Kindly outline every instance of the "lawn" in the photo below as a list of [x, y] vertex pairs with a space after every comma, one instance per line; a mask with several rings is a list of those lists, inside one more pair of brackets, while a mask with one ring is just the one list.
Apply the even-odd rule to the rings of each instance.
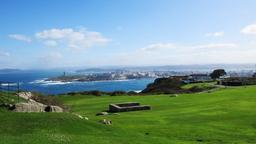
[[[70, 113], [17, 113], [5, 111], [0, 112], [1, 125], [0, 126], [0, 143], [7, 144], [12, 143], [23, 144], [36, 143], [34, 144], [52, 143], [61, 144], [70, 143], [75, 144], [80, 143], [87, 144], [146, 144], [150, 143], [154, 144], [185, 143], [256, 143], [256, 86], [247, 86], [249, 87], [225, 88], [209, 93], [182, 94], [177, 97], [171, 97], [168, 95], [142, 96], [104, 96], [100, 97], [79, 95], [71, 96], [58, 96], [63, 102], [72, 108]], [[121, 102], [137, 102], [152, 106], [152, 110], [148, 111], [126, 112], [119, 115], [95, 116], [96, 113], [108, 109], [108, 104], [113, 103], [118, 103]], [[113, 125], [103, 125], [97, 121], [107, 119], [112, 120]], [[81, 119], [71, 113], [80, 114], [89, 118], [89, 120]]]

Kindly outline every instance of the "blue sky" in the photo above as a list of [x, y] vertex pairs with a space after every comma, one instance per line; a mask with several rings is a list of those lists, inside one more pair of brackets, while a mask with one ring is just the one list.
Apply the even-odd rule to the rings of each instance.
[[48, 68], [71, 67], [119, 66], [130, 65], [136, 66], [151, 65], [205, 64], [226, 63], [254, 63], [256, 59], [256, 49], [256, 0], [250, 0], [150, 0], [42, 0], [0, 0], [0, 17], [1, 21], [0, 25], [1, 29], [0, 34], [0, 68]]

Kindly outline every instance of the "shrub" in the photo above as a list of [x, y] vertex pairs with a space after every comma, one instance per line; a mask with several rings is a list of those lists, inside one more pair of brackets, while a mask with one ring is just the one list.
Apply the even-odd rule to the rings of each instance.
[[67, 93], [67, 94], [72, 96], [78, 94], [75, 92], [71, 92]]
[[138, 93], [133, 91], [130, 91], [126, 94], [131, 95], [138, 95]]
[[103, 94], [101, 91], [95, 90], [94, 91], [90, 91], [90, 94], [96, 96], [102, 96]]
[[217, 69], [213, 71], [210, 75], [211, 78], [214, 79], [220, 78], [220, 76], [222, 76], [226, 75], [226, 73], [224, 69]]
[[203, 88], [202, 88], [198, 86], [194, 86], [190, 88], [189, 87], [189, 91], [194, 93], [195, 92], [199, 92], [203, 91]]
[[62, 107], [64, 109], [69, 109], [63, 104], [64, 103], [57, 98], [58, 97], [52, 96], [46, 96], [40, 93], [36, 93], [34, 92], [31, 98], [32, 99], [36, 101], [37, 102], [47, 105], [52, 105]]
[[176, 93], [180, 93], [182, 89], [181, 87], [183, 84], [182, 80], [178, 78], [175, 78], [171, 77], [169, 78], [159, 78], [154, 81], [154, 83], [149, 84], [146, 89], [145, 89], [140, 93], [144, 93], [159, 94], [167, 94]]
[[109, 94], [112, 96], [118, 96], [122, 95], [126, 95], [128, 94], [124, 91], [115, 91]]
[[101, 96], [105, 94], [106, 93], [101, 91], [95, 90], [91, 91], [85, 91], [72, 94], [70, 95], [77, 95], [75, 94], [86, 95], [90, 95], [97, 96]]

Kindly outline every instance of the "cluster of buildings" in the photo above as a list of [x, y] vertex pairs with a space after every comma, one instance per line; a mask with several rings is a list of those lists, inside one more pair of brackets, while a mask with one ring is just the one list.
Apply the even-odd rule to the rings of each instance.
[[149, 78], [154, 78], [165, 77], [169, 77], [171, 74], [171, 72], [162, 72], [146, 71], [142, 72], [126, 71], [121, 71], [117, 72], [114, 72], [106, 73], [106, 75], [111, 75], [109, 76], [113, 79], [132, 79]]
[[212, 79], [208, 74], [196, 73], [198, 74], [193, 74], [182, 76], [171, 76], [171, 78], [177, 78], [184, 82], [184, 83], [188, 83], [186, 84], [191, 83], [205, 82], [209, 82], [213, 80]]
[[[256, 84], [256, 72], [253, 73], [252, 71], [244, 71], [240, 72], [229, 72], [228, 74], [221, 76], [217, 79], [218, 83], [222, 85], [241, 85]], [[195, 74], [182, 75], [174, 76], [170, 76], [174, 78], [178, 78], [181, 80], [185, 83], [191, 83], [204, 82], [208, 82], [213, 81], [209, 74], [205, 73], [193, 73]]]
[[112, 79], [131, 79], [148, 78], [153, 78], [170, 77], [170, 76], [173, 77], [180, 78], [186, 83], [203, 82], [205, 82], [212, 81], [211, 77], [207, 74], [199, 73], [195, 74], [191, 74], [183, 76], [175, 75], [171, 72], [136, 72], [125, 71], [121, 72], [111, 72], [110, 74]]
[[250, 74], [247, 73], [246, 75], [239, 75], [241, 76], [237, 75], [234, 76], [230, 75], [225, 77], [221, 77], [217, 82], [218, 82], [218, 84], [226, 86], [235, 86], [250, 85], [256, 85], [256, 73]]
[[[64, 76], [54, 78], [50, 78], [49, 80], [56, 81], [96, 81], [117, 80], [124, 80], [133, 79], [152, 78], [167, 78], [169, 77], [178, 78], [184, 82], [185, 83], [186, 83], [209, 82], [213, 80], [209, 74], [207, 73], [202, 73], [198, 72], [198, 73], [187, 72], [183, 72], [163, 71], [122, 71], [107, 72], [101, 73], [94, 73], [79, 75], [74, 75], [68, 76], [64, 74]], [[230, 80], [231, 78], [242, 79], [240, 78], [252, 77], [256, 78], [256, 74], [252, 71], [243, 71], [241, 72], [230, 72], [227, 74], [219, 78], [218, 81]]]

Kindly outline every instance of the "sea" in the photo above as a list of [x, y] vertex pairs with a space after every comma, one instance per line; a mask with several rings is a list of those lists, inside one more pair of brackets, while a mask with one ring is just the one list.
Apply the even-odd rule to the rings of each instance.
[[[115, 91], [134, 91], [138, 92], [144, 89], [148, 84], [153, 82], [154, 78], [137, 79], [129, 80], [107, 81], [103, 81], [81, 82], [64, 82], [48, 81], [44, 81], [45, 79], [58, 76], [63, 75], [63, 71], [47, 70], [26, 70], [24, 71], [19, 71], [4, 73], [0, 73], [0, 81], [1, 85], [0, 86], [3, 87], [7, 88], [7, 82], [16, 83], [18, 82], [21, 90], [28, 91], [39, 92], [47, 95], [58, 94], [63, 94], [71, 92], [76, 92], [96, 90], [104, 91], [108, 92]], [[15, 84], [10, 84], [10, 89], [15, 89]]]

